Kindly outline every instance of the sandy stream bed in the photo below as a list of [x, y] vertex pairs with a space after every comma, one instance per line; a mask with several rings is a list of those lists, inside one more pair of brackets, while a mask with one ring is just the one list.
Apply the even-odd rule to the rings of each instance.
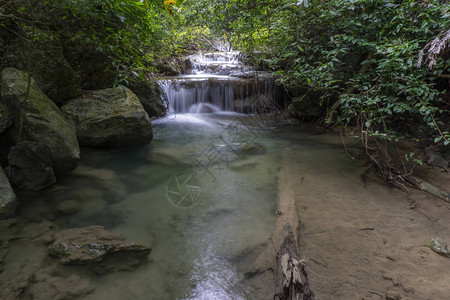
[[[360, 168], [362, 173], [365, 168], [356, 166], [352, 170], [331, 163], [326, 156], [320, 161], [310, 161], [308, 157], [299, 156], [297, 160], [284, 163], [278, 174], [280, 205], [280, 210], [283, 214], [279, 216], [277, 228], [289, 221], [294, 229], [299, 222], [298, 237], [299, 254], [305, 265], [308, 274], [310, 287], [317, 299], [331, 300], [342, 299], [426, 299], [441, 300], [450, 299], [450, 259], [437, 254], [424, 245], [431, 238], [440, 237], [447, 241], [450, 241], [450, 204], [426, 193], [410, 188], [408, 192], [388, 187], [373, 174], [366, 182], [354, 176], [355, 168]], [[450, 189], [450, 175], [442, 173], [436, 169], [423, 168], [416, 171], [416, 175], [444, 189]], [[293, 217], [292, 211], [297, 213], [299, 221]], [[287, 153], [286, 157], [293, 157]]]

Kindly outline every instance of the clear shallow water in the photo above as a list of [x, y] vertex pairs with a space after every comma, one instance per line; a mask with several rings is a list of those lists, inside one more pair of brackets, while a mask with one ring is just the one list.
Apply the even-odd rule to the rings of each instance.
[[[177, 115], [154, 122], [154, 139], [149, 146], [112, 150], [82, 149], [82, 158], [78, 168], [69, 176], [58, 181], [57, 186], [41, 193], [28, 193], [20, 196], [27, 199], [19, 211], [20, 217], [34, 223], [50, 220], [61, 229], [94, 225], [103, 225], [107, 229], [121, 234], [131, 241], [151, 245], [153, 249], [149, 256], [149, 262], [131, 271], [117, 271], [100, 276], [76, 267], [63, 268], [67, 275], [74, 273], [90, 280], [96, 287], [94, 292], [81, 298], [91, 299], [260, 299], [271, 288], [272, 282], [259, 286], [246, 279], [245, 273], [255, 271], [254, 262], [269, 245], [276, 216], [277, 195], [276, 176], [280, 156], [273, 142], [259, 126], [252, 126], [250, 117], [232, 113], [196, 115]], [[38, 245], [31, 255], [26, 251], [16, 251], [7, 256], [5, 268], [10, 270], [0, 276], [3, 283], [20, 268], [11, 266], [29, 261], [45, 266], [53, 261], [46, 258], [45, 245]], [[170, 183], [176, 177], [181, 179], [184, 173], [195, 177], [195, 186], [201, 190], [193, 202], [177, 203], [170, 198]], [[80, 211], [70, 215], [62, 215], [54, 208], [66, 200], [75, 201], [80, 205]], [[243, 141], [258, 147], [250, 149], [231, 149], [226, 143], [240, 145], [228, 137], [229, 131], [240, 135]], [[192, 197], [189, 188], [181, 191]]]
[[[256, 262], [270, 245], [276, 219], [277, 197], [277, 173], [284, 153], [289, 152], [293, 159], [303, 159], [317, 172], [327, 173], [328, 166], [334, 164], [336, 169], [345, 169], [345, 176], [357, 180], [357, 170], [345, 158], [339, 139], [326, 135], [309, 134], [309, 129], [299, 126], [276, 128], [273, 123], [251, 116], [228, 112], [215, 114], [191, 114], [177, 115], [154, 121], [154, 139], [149, 146], [123, 149], [83, 149], [80, 165], [71, 175], [58, 181], [57, 186], [47, 191], [20, 195], [25, 200], [19, 211], [20, 222], [36, 224], [50, 219], [60, 229], [102, 224], [107, 229], [121, 234], [129, 240], [153, 246], [148, 262], [130, 271], [116, 271], [101, 275], [76, 267], [64, 267], [61, 272], [66, 276], [77, 274], [95, 284], [95, 291], [81, 299], [272, 299], [273, 277], [266, 273], [263, 278], [247, 276], [259, 267]], [[0, 282], [4, 283], [26, 265], [47, 266], [56, 262], [46, 256], [46, 245], [19, 239], [11, 243], [11, 250], [5, 259], [4, 272], [0, 274]], [[80, 205], [80, 212], [64, 216], [55, 209], [62, 201], [74, 201]], [[181, 189], [174, 190], [173, 182], [177, 178]], [[183, 187], [181, 183], [188, 178], [192, 178]], [[180, 194], [187, 196], [180, 204]]]

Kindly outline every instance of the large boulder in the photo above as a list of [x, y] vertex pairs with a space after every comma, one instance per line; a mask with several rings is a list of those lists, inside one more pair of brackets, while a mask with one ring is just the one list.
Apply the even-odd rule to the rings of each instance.
[[16, 196], [8, 180], [1, 167], [0, 166], [0, 219], [11, 217], [14, 213], [18, 203]]
[[166, 111], [164, 104], [164, 102], [168, 102], [167, 97], [162, 89], [156, 81], [146, 82], [140, 80], [131, 84], [130, 84], [129, 88], [135, 93], [141, 102], [144, 109], [150, 117], [160, 117], [164, 115]]
[[[77, 165], [79, 158], [79, 148], [74, 129], [70, 125], [64, 118], [58, 108], [37, 86], [32, 78], [30, 82], [31, 84], [28, 90], [28, 74], [13, 68], [8, 68], [1, 71], [0, 88], [1, 93], [0, 101], [7, 106], [14, 117], [13, 125], [9, 131], [15, 144], [22, 140], [44, 144], [48, 146], [51, 152], [51, 156], [55, 173], [64, 173], [73, 170]], [[23, 129], [21, 137], [19, 137], [21, 115], [23, 118]], [[23, 115], [21, 112], [23, 108]]]
[[153, 136], [152, 126], [148, 115], [145, 111], [137, 96], [129, 89], [125, 87], [119, 87], [94, 91], [87, 91], [83, 94], [83, 98], [72, 100], [66, 103], [61, 109], [65, 117], [74, 124], [80, 145], [95, 146], [124, 146], [143, 145], [149, 143]]
[[12, 183], [22, 190], [27, 190], [38, 191], [50, 186], [56, 182], [51, 156], [52, 156], [51, 150], [44, 144], [37, 142], [24, 141], [11, 148], [8, 156], [8, 160], [10, 167], [10, 176]]
[[[60, 42], [56, 40], [51, 41], [47, 40], [35, 41], [33, 44], [33, 51], [30, 52], [28, 42], [19, 38], [9, 44], [4, 57], [5, 67], [11, 67], [22, 70], [28, 70], [32, 73], [38, 87], [56, 104], [60, 104], [65, 101], [75, 98], [80, 93], [80, 77], [79, 72], [76, 72], [65, 58], [64, 53], [64, 49]], [[43, 31], [43, 34], [53, 35], [52, 33]]]

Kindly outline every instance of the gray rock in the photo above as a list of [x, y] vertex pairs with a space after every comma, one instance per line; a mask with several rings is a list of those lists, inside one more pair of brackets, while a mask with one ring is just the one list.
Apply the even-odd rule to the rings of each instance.
[[[14, 121], [13, 125], [9, 131], [15, 143], [24, 140], [32, 142], [39, 142], [48, 146], [51, 152], [51, 156], [55, 173], [64, 173], [73, 170], [77, 165], [79, 158], [79, 148], [74, 129], [69, 124], [64, 118], [58, 108], [37, 86], [33, 79], [31, 81], [31, 86], [29, 90], [29, 97], [27, 98], [28, 77], [27, 73], [11, 68], [2, 71], [0, 85], [2, 103], [7, 106], [9, 110], [14, 116]], [[23, 130], [21, 140], [18, 136], [21, 111], [22, 106], [24, 110], [23, 119]]]
[[151, 247], [135, 243], [126, 242], [124, 238], [116, 234], [107, 231], [101, 226], [89, 226], [91, 227], [69, 229], [55, 234], [55, 242], [50, 245], [48, 249], [51, 256], [60, 258], [60, 263], [68, 265], [83, 265], [99, 263], [108, 256], [121, 253], [130, 256], [147, 256], [151, 251]]
[[120, 88], [89, 91], [84, 94], [83, 98], [72, 100], [67, 103], [62, 107], [62, 111], [66, 118], [75, 124], [79, 145], [96, 146], [122, 146], [143, 145], [149, 143], [153, 136], [152, 126], [148, 115], [144, 110], [142, 105], [136, 95], [129, 89], [125, 87]]
[[24, 141], [19, 143], [11, 149], [8, 156], [8, 160], [10, 167], [10, 178], [13, 184], [23, 190], [38, 191], [50, 186], [56, 182], [56, 179], [54, 173], [52, 160], [51, 158], [52, 154], [50, 150], [46, 145], [41, 143]]
[[427, 162], [429, 165], [439, 167], [444, 168], [449, 166], [449, 162], [438, 153], [433, 153], [429, 155], [429, 160], [428, 158]]
[[159, 85], [156, 81], [148, 82], [139, 81], [130, 85], [129, 87], [136, 95], [139, 99], [144, 109], [150, 117], [160, 117], [164, 115], [166, 110], [163, 101], [164, 98], [167, 102], [166, 96], [163, 91]]
[[13, 215], [18, 204], [17, 198], [8, 180], [1, 167], [0, 168], [0, 219], [11, 217]]
[[[38, 87], [56, 104], [60, 104], [64, 101], [75, 98], [80, 93], [80, 74], [73, 69], [64, 56], [64, 49], [60, 42], [56, 40], [50, 41], [47, 39], [35, 40], [33, 44], [33, 50], [30, 54], [28, 41], [19, 38], [14, 41], [5, 54], [8, 58], [5, 66], [27, 71], [29, 67]], [[41, 27], [40, 32], [44, 34], [52, 35], [52, 33], [43, 31]], [[28, 67], [28, 62], [31, 64]]]

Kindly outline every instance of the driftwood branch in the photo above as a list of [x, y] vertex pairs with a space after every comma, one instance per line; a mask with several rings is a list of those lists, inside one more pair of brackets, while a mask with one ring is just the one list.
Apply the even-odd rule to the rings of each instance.
[[280, 249], [277, 256], [276, 283], [276, 290], [273, 300], [310, 300], [314, 299], [314, 295], [310, 289], [305, 268], [300, 259], [297, 252], [297, 242], [289, 225], [284, 230], [286, 234], [284, 238], [283, 244]]
[[386, 162], [376, 162], [371, 159], [377, 167], [377, 170], [387, 182], [400, 188], [406, 191], [407, 189], [406, 185], [410, 185], [417, 189], [427, 192], [449, 203], [450, 203], [450, 193], [435, 186], [425, 181], [411, 175], [411, 172], [407, 173], [400, 170], [392, 166]]
[[450, 193], [440, 189], [437, 187], [431, 184], [413, 176], [410, 175], [405, 177], [405, 180], [416, 188], [427, 192], [449, 203], [450, 203]]

